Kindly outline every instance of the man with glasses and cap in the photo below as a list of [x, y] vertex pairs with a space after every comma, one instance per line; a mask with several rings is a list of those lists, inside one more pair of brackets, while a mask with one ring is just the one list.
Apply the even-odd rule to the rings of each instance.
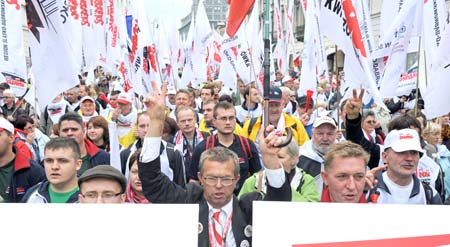
[[121, 172], [109, 165], [100, 165], [93, 168], [87, 170], [83, 175], [78, 178], [79, 194], [78, 198], [80, 203], [124, 203], [126, 196], [125, 194], [127, 182], [125, 176]]
[[[152, 82], [155, 95], [146, 97], [145, 102], [153, 128], [149, 129], [145, 138], [142, 152], [138, 163], [139, 167], [139, 177], [141, 178], [144, 194], [152, 203], [199, 203], [198, 246], [250, 246], [252, 232], [251, 228], [252, 220], [252, 200], [260, 198], [260, 193], [252, 193], [239, 200], [232, 194], [240, 178], [239, 171], [239, 163], [237, 155], [232, 151], [222, 147], [210, 148], [201, 155], [198, 177], [202, 186], [195, 184], [188, 184], [185, 189], [177, 186], [161, 173], [160, 168], [159, 152], [153, 147], [160, 146], [163, 123], [165, 115], [165, 84], [160, 95], [158, 92], [156, 83]], [[267, 193], [264, 199], [269, 200], [290, 201], [291, 197], [290, 187], [282, 167], [278, 161], [277, 153], [279, 149], [275, 146], [281, 144], [281, 139], [272, 131], [274, 127], [270, 126], [266, 130], [270, 133], [266, 137], [260, 136], [260, 146], [264, 163], [266, 167], [268, 183]]]

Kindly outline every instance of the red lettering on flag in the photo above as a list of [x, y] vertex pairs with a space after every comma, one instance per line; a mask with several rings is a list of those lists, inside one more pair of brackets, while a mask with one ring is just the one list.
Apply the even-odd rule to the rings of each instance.
[[15, 9], [18, 10], [20, 10], [20, 6], [18, 2], [18, 0], [8, 0], [6, 1], [8, 4], [15, 5]]

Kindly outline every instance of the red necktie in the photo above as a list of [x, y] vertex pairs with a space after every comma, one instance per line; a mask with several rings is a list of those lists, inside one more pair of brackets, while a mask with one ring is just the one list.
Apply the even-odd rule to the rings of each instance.
[[222, 226], [220, 222], [220, 217], [219, 219], [220, 213], [222, 211], [218, 211], [213, 214], [213, 227], [214, 235], [216, 240], [220, 247], [223, 243], [223, 238], [222, 233], [223, 235], [223, 230]]

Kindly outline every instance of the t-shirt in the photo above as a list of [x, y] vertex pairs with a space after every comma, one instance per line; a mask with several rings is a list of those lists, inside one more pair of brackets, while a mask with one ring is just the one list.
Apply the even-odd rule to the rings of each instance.
[[6, 190], [10, 185], [12, 177], [12, 175], [14, 167], [14, 158], [13, 160], [9, 162], [6, 166], [2, 167], [0, 167], [0, 202], [6, 202], [6, 198], [8, 198], [8, 193], [7, 195]]
[[72, 190], [68, 192], [61, 192], [63, 193], [53, 191], [51, 188], [51, 186], [48, 186], [48, 190], [50, 197], [50, 203], [66, 203], [72, 195], [78, 191], [79, 190], [78, 186], [76, 187]]
[[90, 157], [89, 155], [85, 155], [87, 156], [82, 157], [82, 165], [79, 170], [78, 169], [77, 176], [80, 177], [88, 168], [89, 170], [89, 161]]

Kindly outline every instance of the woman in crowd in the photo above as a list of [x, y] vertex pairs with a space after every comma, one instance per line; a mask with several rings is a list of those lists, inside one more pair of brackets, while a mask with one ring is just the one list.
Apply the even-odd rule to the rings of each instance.
[[90, 119], [87, 123], [87, 138], [91, 141], [98, 147], [101, 149], [106, 150], [104, 151], [109, 152], [110, 148], [109, 143], [109, 134], [108, 123], [104, 117], [100, 116], [95, 116]]
[[143, 193], [142, 186], [142, 184], [139, 178], [138, 172], [138, 168], [137, 159], [141, 153], [141, 149], [138, 149], [130, 158], [130, 162], [131, 166], [130, 167], [129, 178], [126, 190], [126, 200], [124, 201], [131, 203], [141, 203], [145, 204], [150, 203], [145, 197]]

